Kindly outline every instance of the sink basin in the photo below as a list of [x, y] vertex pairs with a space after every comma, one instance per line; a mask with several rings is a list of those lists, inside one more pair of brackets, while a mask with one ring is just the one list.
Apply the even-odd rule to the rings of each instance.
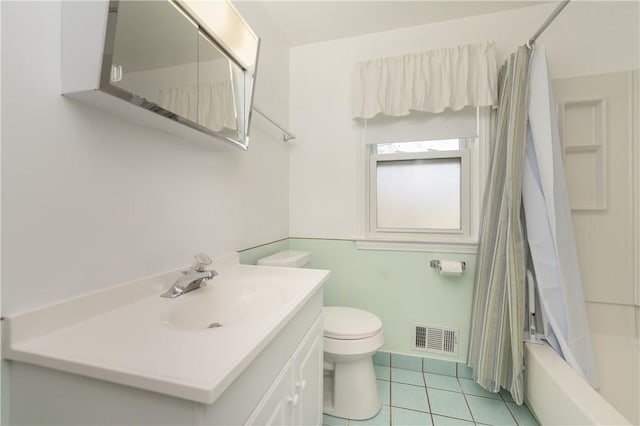
[[210, 283], [205, 287], [182, 297], [188, 296], [170, 314], [165, 324], [174, 327], [190, 330], [201, 330], [241, 324], [259, 319], [275, 312], [293, 298], [295, 294], [295, 287], [288, 283], [240, 282], [231, 282], [227, 283]]

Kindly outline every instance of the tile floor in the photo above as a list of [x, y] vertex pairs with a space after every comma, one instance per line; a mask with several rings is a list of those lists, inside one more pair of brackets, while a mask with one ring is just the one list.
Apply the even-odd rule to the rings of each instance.
[[[382, 358], [381, 365], [374, 365], [376, 373], [379, 396], [383, 405], [381, 411], [374, 418], [363, 421], [350, 420], [324, 415], [323, 424], [327, 426], [381, 425], [392, 426], [431, 425], [439, 426], [450, 425], [505, 425], [522, 426], [539, 425], [526, 406], [519, 406], [513, 402], [508, 392], [494, 394], [486, 391], [469, 378], [461, 377], [465, 375], [456, 370], [456, 364], [436, 361], [428, 367], [426, 363], [431, 361], [425, 359], [425, 366], [415, 364], [423, 360], [416, 361], [410, 357], [397, 358], [394, 354], [389, 363]], [[374, 361], [380, 361], [379, 356]], [[462, 365], [458, 364], [460, 370]]]

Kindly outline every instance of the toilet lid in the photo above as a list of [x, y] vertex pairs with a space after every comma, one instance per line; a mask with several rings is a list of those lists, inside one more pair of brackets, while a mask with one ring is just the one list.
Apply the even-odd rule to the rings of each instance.
[[377, 316], [369, 312], [360, 309], [345, 307], [323, 307], [324, 319], [324, 336], [330, 338], [346, 340], [355, 340], [370, 337], [378, 333], [382, 327], [382, 322]]

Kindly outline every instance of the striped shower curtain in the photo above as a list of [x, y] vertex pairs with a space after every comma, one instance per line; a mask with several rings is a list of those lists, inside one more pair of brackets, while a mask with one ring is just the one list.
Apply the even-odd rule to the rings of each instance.
[[473, 368], [474, 380], [487, 390], [497, 393], [502, 387], [510, 391], [515, 403], [522, 404], [524, 396], [523, 375], [523, 351], [524, 305], [527, 247], [522, 214], [522, 179], [526, 145], [527, 111], [528, 99], [527, 94], [530, 52], [526, 46], [520, 46], [502, 67], [499, 74], [499, 104], [493, 129], [491, 163], [484, 197], [475, 277], [474, 296], [468, 364]]

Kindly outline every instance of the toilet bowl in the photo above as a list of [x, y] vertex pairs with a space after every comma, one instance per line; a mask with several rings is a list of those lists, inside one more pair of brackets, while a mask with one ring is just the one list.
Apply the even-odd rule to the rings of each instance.
[[381, 320], [373, 314], [360, 309], [345, 307], [324, 307], [323, 311], [324, 317], [324, 412], [333, 416], [359, 420], [367, 419], [376, 415], [381, 408], [381, 404], [378, 396], [376, 380], [372, 359], [372, 355], [381, 348], [384, 342]]
[[[323, 412], [333, 416], [358, 420], [363, 420], [373, 417], [379, 412], [381, 405], [378, 395], [376, 379], [371, 356], [380, 349], [384, 342], [381, 320], [372, 313], [356, 308], [331, 306], [323, 308], [324, 324], [324, 390]], [[258, 260], [258, 266], [302, 267], [309, 263], [311, 258], [310, 253], [302, 251], [282, 251]]]

